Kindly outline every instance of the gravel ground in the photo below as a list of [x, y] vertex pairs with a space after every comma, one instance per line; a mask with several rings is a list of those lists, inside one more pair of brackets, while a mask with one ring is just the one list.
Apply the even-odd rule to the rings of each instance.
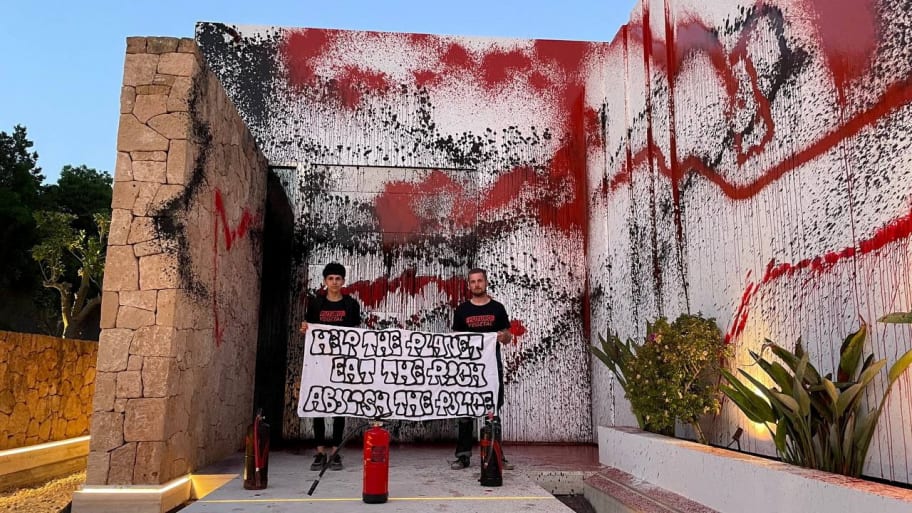
[[73, 492], [85, 482], [85, 471], [54, 480], [37, 487], [20, 489], [0, 494], [0, 513], [57, 513], [71, 501]]

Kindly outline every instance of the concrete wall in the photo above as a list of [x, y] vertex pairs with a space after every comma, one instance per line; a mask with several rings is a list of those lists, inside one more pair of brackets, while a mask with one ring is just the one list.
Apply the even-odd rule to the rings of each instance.
[[169, 38], [128, 38], [124, 70], [111, 229], [103, 288], [102, 321], [87, 484], [156, 484], [184, 474], [238, 449], [252, 414], [253, 374], [255, 360], [261, 250], [259, 246], [267, 167], [266, 162], [214, 75], [206, 68], [192, 40]]
[[[912, 62], [906, 42], [912, 35], [912, 16], [908, 2], [891, 0], [835, 1], [741, 1], [643, 0], [607, 50], [606, 165], [603, 172], [590, 173], [589, 265], [592, 300], [593, 337], [610, 329], [624, 337], [643, 335], [646, 320], [688, 312], [714, 316], [737, 352], [736, 364], [750, 365], [749, 350], [759, 351], [765, 337], [789, 347], [801, 336], [814, 363], [825, 372], [833, 371], [843, 337], [857, 328], [859, 315], [871, 323], [886, 312], [912, 309], [910, 236], [912, 229]], [[905, 374], [887, 403], [870, 451], [865, 474], [908, 483], [912, 481], [912, 373]], [[596, 425], [636, 425], [622, 394], [599, 363], [593, 363], [593, 414]], [[712, 442], [726, 444], [738, 425], [746, 430], [740, 444], [746, 451], [774, 453], [763, 427], [753, 425], [728, 404], [716, 422]], [[909, 328], [874, 324], [865, 351], [892, 361], [912, 345]], [[869, 399], [880, 399], [884, 383], [878, 380]]]
[[[604, 44], [598, 43], [264, 27], [237, 27], [204, 22], [197, 28], [197, 41], [272, 164], [289, 164], [293, 169], [283, 175], [296, 211], [296, 279], [292, 286], [292, 329], [303, 315], [304, 300], [321, 282], [320, 268], [334, 259], [348, 265], [348, 290], [363, 303], [367, 325], [448, 331], [454, 306], [465, 297], [465, 272], [475, 264], [488, 269], [493, 296], [505, 304], [513, 319], [517, 343], [504, 349], [507, 404], [504, 413], [504, 437], [514, 441], [592, 441], [588, 356], [586, 349], [586, 170], [600, 162], [598, 111], [604, 98], [601, 61]], [[301, 423], [295, 414], [302, 356], [300, 339], [290, 337], [284, 434], [292, 438], [308, 437], [310, 422]], [[451, 422], [394, 425], [397, 440], [438, 439], [454, 435]]]
[[[912, 490], [800, 467], [775, 461], [627, 428], [608, 428], [599, 426], [598, 431], [599, 463], [630, 475], [640, 489], [658, 488], [659, 501], [666, 491], [680, 495], [720, 513], [801, 513], [809, 511], [903, 513], [912, 509]], [[674, 511], [688, 511], [692, 509], [681, 508]]]
[[16, 448], [87, 435], [95, 382], [96, 342], [22, 333], [0, 331], [0, 450]]

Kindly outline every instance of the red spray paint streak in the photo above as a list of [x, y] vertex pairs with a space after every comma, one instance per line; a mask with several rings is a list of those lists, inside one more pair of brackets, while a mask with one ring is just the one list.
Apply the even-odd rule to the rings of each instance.
[[[382, 192], [375, 198], [374, 203], [377, 219], [382, 231], [384, 244], [401, 242], [403, 237], [407, 236], [441, 231], [440, 219], [444, 218], [451, 222], [458, 228], [467, 228], [475, 226], [476, 212], [474, 198], [469, 198], [463, 186], [446, 173], [435, 169], [422, 182], [406, 182], [398, 181], [386, 183]], [[427, 197], [437, 198], [446, 197], [449, 201], [440, 201], [440, 206], [449, 203], [450, 210], [446, 212], [429, 212], [415, 204]]]
[[221, 191], [217, 187], [215, 191], [214, 202], [216, 216], [213, 225], [213, 264], [212, 305], [216, 346], [220, 346], [223, 340], [224, 331], [220, 323], [218, 296], [218, 285], [219, 275], [218, 270], [220, 246], [219, 241], [220, 226], [225, 245], [225, 251], [230, 252], [234, 243], [245, 237], [254, 222], [254, 218], [247, 209], [243, 210], [240, 220], [234, 228], [229, 224]]
[[351, 283], [343, 289], [344, 294], [356, 294], [366, 307], [371, 308], [378, 306], [390, 293], [403, 293], [412, 297], [422, 294], [429, 285], [434, 284], [438, 289], [446, 294], [448, 304], [454, 307], [467, 297], [466, 279], [460, 275], [447, 278], [427, 275], [417, 275], [415, 269], [407, 269], [399, 276], [391, 279], [384, 277], [373, 280], [364, 280]]
[[[727, 55], [715, 32], [697, 20], [684, 20], [675, 27], [674, 51], [666, 48], [660, 59], [655, 59], [654, 64], [667, 68], [672, 94], [674, 82], [684, 60], [697, 53], [705, 53], [724, 85], [728, 99], [727, 116], [732, 117], [736, 106], [738, 83], [733, 71], [735, 63], [742, 62], [750, 80], [751, 92], [757, 108], [754, 123], [763, 122], [764, 132], [759, 142], [745, 149], [742, 134], [735, 134], [735, 149], [738, 166], [745, 164], [750, 157], [760, 154], [774, 138], [775, 130], [770, 103], [760, 90], [758, 73], [747, 51], [747, 44], [758, 23], [754, 20], [742, 30], [732, 52]], [[893, 83], [873, 105], [849, 118], [843, 124], [795, 155], [774, 165], [751, 183], [740, 185], [727, 181], [718, 171], [709, 167], [699, 155], [690, 155], [678, 160], [673, 154], [672, 169], [660, 168], [660, 172], [675, 183], [688, 171], [693, 171], [717, 185], [727, 197], [738, 200], [749, 198], [793, 169], [825, 153], [846, 139], [912, 100], [911, 76]], [[838, 101], [845, 107], [845, 88], [864, 73], [876, 48], [878, 25], [872, 0], [853, 1], [840, 0], [838, 7], [823, 0], [806, 0], [819, 16], [816, 25], [819, 40], [839, 94]], [[605, 192], [610, 193], [630, 180], [630, 173], [649, 158], [649, 148], [641, 149], [629, 165], [605, 183]], [[645, 47], [666, 44], [654, 42], [644, 21], [621, 29]]]
[[312, 84], [317, 77], [315, 69], [315, 62], [318, 57], [328, 50], [332, 43], [339, 35], [339, 31], [314, 29], [306, 29], [291, 31], [284, 41], [280, 51], [288, 70], [288, 83], [301, 89]]
[[[718, 187], [725, 196], [733, 200], [742, 200], [751, 198], [789, 172], [819, 157], [832, 149], [842, 142], [856, 135], [864, 129], [876, 123], [899, 108], [912, 102], [912, 81], [907, 79], [893, 84], [872, 107], [847, 119], [845, 123], [822, 137], [802, 150], [772, 166], [755, 179], [745, 184], [732, 183], [718, 171], [706, 164], [700, 156], [692, 155], [685, 157], [680, 164], [682, 168], [705, 178]], [[647, 149], [638, 152], [632, 160], [631, 164], [606, 183], [606, 193], [612, 193], [625, 183], [630, 181], [631, 171], [643, 163], [647, 157]], [[658, 168], [662, 175], [671, 178], [671, 173], [667, 166]], [[658, 151], [660, 160], [664, 160], [664, 156]]]
[[908, 214], [894, 220], [879, 229], [869, 238], [863, 240], [852, 246], [828, 252], [817, 257], [804, 259], [796, 263], [778, 263], [773, 259], [768, 264], [761, 280], [756, 284], [750, 281], [750, 271], [746, 277], [747, 285], [735, 314], [732, 325], [726, 335], [725, 342], [730, 342], [743, 332], [750, 312], [750, 303], [757, 295], [762, 287], [783, 277], [790, 277], [799, 272], [807, 272], [814, 276], [828, 272], [841, 262], [878, 251], [893, 243], [904, 240], [912, 236], [912, 211]]
[[[490, 212], [510, 206], [531, 215], [543, 226], [551, 226], [568, 233], [577, 230], [585, 231], [587, 227], [586, 208], [586, 127], [582, 91], [579, 91], [567, 121], [567, 141], [554, 152], [545, 175], [527, 166], [520, 166], [500, 175], [488, 189], [482, 192], [477, 207], [477, 212]], [[423, 214], [414, 204], [418, 196], [444, 194], [454, 200], [448, 218], [458, 228], [471, 228], [475, 222], [475, 199], [462, 185], [441, 171], [435, 171], [420, 182], [388, 182], [374, 202], [379, 224], [384, 233], [384, 243], [400, 242], [403, 235], [424, 233], [438, 221]], [[573, 192], [572, 198], [560, 204], [555, 204], [554, 197], [561, 197], [568, 186], [568, 181]], [[524, 190], [533, 190], [536, 194], [520, 194]], [[517, 198], [522, 198], [523, 204], [516, 205]]]

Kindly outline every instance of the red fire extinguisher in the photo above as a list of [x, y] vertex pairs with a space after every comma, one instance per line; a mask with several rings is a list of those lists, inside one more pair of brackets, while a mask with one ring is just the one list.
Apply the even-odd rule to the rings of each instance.
[[248, 429], [245, 444], [246, 448], [243, 485], [245, 489], [254, 490], [261, 490], [267, 488], [268, 478], [269, 427], [262, 414], [262, 410], [258, 410], [254, 421]]
[[362, 499], [366, 503], [385, 503], [388, 499], [389, 452], [390, 437], [389, 432], [384, 429], [380, 422], [375, 422], [371, 428], [365, 433], [364, 440], [363, 491]]

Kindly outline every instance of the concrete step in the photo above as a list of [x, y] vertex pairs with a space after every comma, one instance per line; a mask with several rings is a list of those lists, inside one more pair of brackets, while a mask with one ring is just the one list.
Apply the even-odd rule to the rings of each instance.
[[584, 495], [598, 513], [718, 513], [717, 511], [659, 487], [612, 467], [603, 467], [602, 469], [586, 478], [584, 482]]

